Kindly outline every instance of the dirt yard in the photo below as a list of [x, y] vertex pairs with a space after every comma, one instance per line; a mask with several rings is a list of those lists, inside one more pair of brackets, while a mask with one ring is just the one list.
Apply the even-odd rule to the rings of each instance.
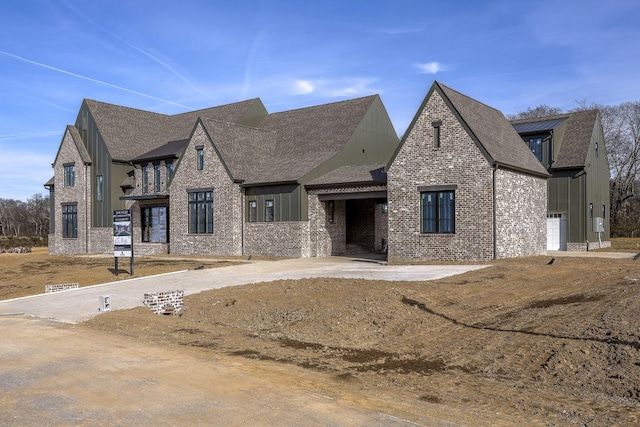
[[[157, 316], [145, 308], [105, 313], [79, 326], [89, 335], [106, 332], [185, 352], [204, 352], [232, 358], [243, 364], [273, 364], [275, 371], [290, 365], [316, 379], [322, 377], [322, 385], [316, 382], [317, 392], [329, 396], [345, 393], [396, 416], [429, 426], [429, 413], [462, 425], [552, 425], [623, 426], [640, 424], [640, 260], [560, 258], [548, 266], [549, 256], [497, 261], [488, 268], [432, 282], [386, 282], [343, 279], [322, 279], [274, 282], [209, 291], [185, 298], [186, 311], [180, 316]], [[102, 259], [102, 266], [90, 267], [95, 259], [83, 257], [55, 258], [37, 254], [0, 255], [0, 298], [40, 289], [52, 281], [73, 281], [87, 270], [110, 273]], [[203, 262], [174, 260], [163, 264], [163, 268], [184, 269]], [[22, 286], [8, 272], [17, 272], [29, 278]], [[289, 376], [281, 381], [302, 381]]]

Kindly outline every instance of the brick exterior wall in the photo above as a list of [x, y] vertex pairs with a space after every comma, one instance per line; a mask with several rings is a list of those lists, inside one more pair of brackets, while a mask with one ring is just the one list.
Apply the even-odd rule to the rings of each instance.
[[[493, 198], [492, 189], [493, 171], [489, 163], [435, 90], [411, 130], [388, 172], [389, 242], [388, 261], [419, 260], [489, 260], [493, 258]], [[455, 197], [455, 234], [421, 234], [421, 204], [419, 187], [456, 184]], [[434, 148], [434, 129], [431, 122], [441, 120], [441, 148]]]
[[[242, 243], [243, 199], [242, 190], [238, 184], [234, 184], [232, 180], [201, 125], [199, 125], [196, 130], [180, 161], [176, 166], [170, 188], [170, 253], [176, 254], [229, 255], [242, 255]], [[213, 188], [213, 201], [214, 221], [213, 234], [190, 234], [188, 228], [188, 195], [187, 190], [206, 189]], [[204, 154], [204, 170], [197, 170], [196, 147], [203, 146]]]
[[321, 257], [337, 255], [344, 253], [346, 248], [346, 221], [345, 208], [346, 204], [344, 200], [340, 200], [334, 201], [334, 222], [328, 222], [327, 215], [328, 202], [319, 200], [317, 191], [310, 191], [308, 198], [308, 210], [310, 229], [310, 256], [315, 257]]
[[[319, 200], [319, 195], [336, 194], [354, 194], [370, 192], [387, 192], [387, 185], [376, 185], [374, 186], [342, 187], [309, 190], [308, 195], [310, 238], [310, 256], [319, 257], [345, 254], [347, 247], [347, 200], [335, 200], [334, 217], [334, 223], [328, 222], [327, 217], [328, 202]], [[351, 233], [355, 233], [355, 237], [364, 249], [379, 252], [382, 248], [382, 239], [388, 239], [388, 215], [382, 213], [381, 204], [372, 199], [351, 200], [356, 203], [366, 211], [365, 215], [357, 215], [358, 211], [353, 211], [356, 215], [355, 221], [360, 221], [360, 225], [351, 226]]]
[[292, 221], [290, 222], [263, 222], [245, 223], [244, 232], [245, 232], [244, 249], [244, 255], [250, 255], [274, 256], [287, 257], [307, 257], [311, 256], [310, 243], [310, 230], [309, 221]]
[[496, 172], [496, 254], [497, 258], [540, 255], [546, 254], [547, 236], [547, 184], [546, 179], [523, 174], [499, 168]]
[[[91, 207], [91, 188], [90, 184], [91, 166], [84, 165], [71, 136], [67, 130], [64, 135], [54, 167], [55, 210], [51, 213], [55, 216], [55, 232], [49, 236], [49, 254], [72, 254], [87, 253], [89, 245], [89, 237], [87, 232]], [[77, 238], [63, 238], [62, 206], [69, 203], [77, 203]], [[64, 187], [64, 164], [75, 163], [75, 181], [74, 186]]]

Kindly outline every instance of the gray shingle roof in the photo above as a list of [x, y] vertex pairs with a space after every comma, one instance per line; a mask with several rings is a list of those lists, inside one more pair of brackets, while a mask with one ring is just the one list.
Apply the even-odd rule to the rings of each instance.
[[262, 169], [252, 177], [252, 183], [261, 183], [297, 180], [340, 152], [345, 146], [378, 95], [371, 96], [271, 114], [264, 119], [260, 126], [263, 129], [275, 132], [277, 136], [272, 156]]
[[188, 139], [198, 117], [206, 117], [222, 121], [235, 122], [239, 121], [255, 102], [260, 102], [258, 98], [231, 104], [174, 115], [167, 115], [86, 99], [85, 102], [97, 124], [98, 128], [113, 159], [123, 161], [128, 161], [157, 148], [171, 141]]
[[265, 130], [241, 126], [226, 122], [222, 122], [211, 119], [201, 119], [206, 131], [226, 166], [233, 179], [246, 181], [255, 179], [255, 176], [260, 174], [263, 165], [268, 164], [274, 152], [276, 133]]
[[187, 146], [189, 141], [190, 140], [186, 139], [182, 140], [169, 142], [155, 149], [141, 155], [131, 160], [134, 163], [138, 163], [149, 162], [160, 159], [175, 158], [179, 157], [184, 150]]
[[549, 176], [547, 171], [523, 142], [521, 138], [503, 114], [498, 110], [473, 99], [435, 81], [436, 86], [450, 102], [476, 138], [493, 160], [501, 165], [540, 175]]
[[566, 122], [566, 129], [561, 141], [557, 141], [560, 145], [558, 153], [552, 169], [563, 168], [580, 168], [585, 166], [588, 150], [590, 145], [598, 115], [598, 111], [596, 109], [531, 119], [525, 119], [510, 121], [517, 131], [521, 133], [525, 133], [532, 129], [543, 131], [551, 130]]

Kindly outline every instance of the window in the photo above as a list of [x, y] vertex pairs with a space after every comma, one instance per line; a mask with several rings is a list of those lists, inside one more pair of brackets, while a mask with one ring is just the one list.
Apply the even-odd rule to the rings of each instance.
[[157, 206], [155, 207], [143, 207], [141, 211], [142, 233], [142, 242], [159, 243], [168, 243], [167, 228], [167, 214], [168, 208], [165, 206]]
[[196, 148], [197, 160], [197, 170], [203, 170], [204, 168], [204, 147], [200, 146]]
[[606, 207], [603, 203], [602, 208], [602, 218], [605, 219], [606, 217]]
[[155, 192], [160, 192], [161, 188], [161, 182], [160, 165], [154, 165], [154, 186]]
[[421, 233], [446, 233], [451, 234], [455, 233], [455, 191], [434, 191], [432, 192], [425, 192], [421, 193]]
[[142, 193], [147, 193], [148, 191], [149, 180], [148, 173], [148, 168], [147, 166], [143, 166], [142, 171], [143, 176], [142, 177]]
[[96, 197], [97, 201], [103, 201], [103, 176], [99, 174], [96, 178]]
[[63, 238], [77, 238], [77, 204], [66, 204], [62, 206], [62, 211], [63, 233]]
[[70, 187], [75, 185], [75, 167], [74, 163], [69, 165], [64, 165], [64, 186], [66, 187]]
[[188, 192], [189, 226], [189, 233], [196, 234], [213, 234], [213, 191], [208, 191]]
[[434, 121], [432, 123], [434, 134], [433, 147], [436, 149], [440, 148], [441, 144], [441, 129], [442, 121]]
[[529, 147], [533, 153], [539, 161], [542, 161], [542, 138], [531, 138], [529, 141]]
[[331, 200], [327, 202], [327, 222], [332, 223], [334, 223], [335, 217], [335, 201]]
[[274, 200], [270, 199], [272, 200], [266, 200], [265, 203], [265, 221], [268, 222], [274, 222]]
[[251, 222], [257, 222], [257, 201], [249, 201], [248, 208], [248, 221]]
[[167, 181], [167, 182], [172, 179], [173, 175], [173, 164], [172, 162], [168, 162], [167, 164], [166, 162]]

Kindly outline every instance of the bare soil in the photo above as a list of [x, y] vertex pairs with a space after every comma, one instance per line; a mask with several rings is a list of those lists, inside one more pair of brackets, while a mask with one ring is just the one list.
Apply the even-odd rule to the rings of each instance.
[[[157, 316], [145, 308], [105, 313], [79, 326], [89, 333], [106, 333], [133, 338], [137, 343], [234, 358], [243, 364], [274, 364], [274, 372], [288, 366], [313, 377], [319, 394], [344, 393], [375, 401], [391, 414], [428, 425], [430, 413], [464, 425], [576, 425], [603, 426], [640, 424], [640, 262], [629, 259], [558, 258], [548, 266], [549, 257], [533, 257], [498, 261], [488, 268], [441, 280], [426, 282], [389, 282], [346, 279], [317, 279], [272, 282], [203, 292], [185, 298], [186, 311], [180, 316]], [[60, 264], [60, 258], [34, 254], [16, 254], [11, 259], [27, 259], [64, 269], [72, 278], [86, 268], [87, 258], [70, 257]], [[6, 269], [22, 270], [2, 255], [0, 261], [0, 295], [6, 295]], [[32, 283], [43, 283], [53, 274], [42, 267], [27, 271]], [[283, 376], [282, 381], [302, 381], [299, 377]], [[172, 267], [182, 269], [179, 261], [172, 261]], [[321, 386], [317, 382], [318, 375], [324, 379]]]

